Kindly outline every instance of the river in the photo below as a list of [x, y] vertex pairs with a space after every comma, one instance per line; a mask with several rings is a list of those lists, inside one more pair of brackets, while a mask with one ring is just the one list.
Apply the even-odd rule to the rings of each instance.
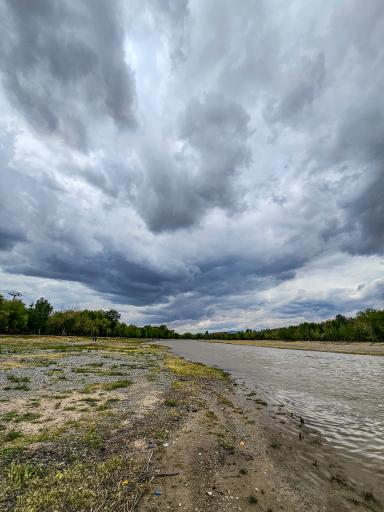
[[345, 459], [354, 464], [358, 464], [360, 469], [380, 480], [384, 480], [384, 357], [342, 354], [338, 353], [283, 349], [210, 343], [191, 340], [162, 340], [161, 344], [168, 346], [177, 354], [194, 361], [218, 367], [229, 372], [238, 381], [245, 385], [247, 389], [260, 391], [274, 403], [283, 405], [294, 414], [302, 416], [308, 425], [321, 432], [323, 438]]

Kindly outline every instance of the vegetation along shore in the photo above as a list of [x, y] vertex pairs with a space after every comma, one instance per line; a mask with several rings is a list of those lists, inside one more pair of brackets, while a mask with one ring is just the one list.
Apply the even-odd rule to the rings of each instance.
[[0, 294], [0, 334], [41, 334], [83, 336], [112, 336], [126, 338], [203, 339], [208, 340], [231, 341], [235, 340], [288, 341], [341, 342], [384, 342], [384, 310], [367, 309], [350, 318], [339, 314], [335, 318], [319, 322], [305, 322], [295, 325], [270, 329], [250, 329], [235, 331], [225, 331], [197, 333], [179, 333], [165, 325], [156, 326], [146, 325], [141, 327], [131, 324], [126, 324], [120, 320], [120, 313], [113, 309], [108, 311], [98, 310], [76, 310], [54, 311], [52, 306], [47, 299], [41, 298], [27, 308], [22, 300], [7, 300]]

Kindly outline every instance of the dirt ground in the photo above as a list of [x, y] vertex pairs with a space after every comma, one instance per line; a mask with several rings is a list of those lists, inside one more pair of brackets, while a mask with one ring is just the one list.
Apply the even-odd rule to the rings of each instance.
[[[140, 510], [146, 512], [181, 510], [190, 512], [221, 511], [264, 511], [311, 512], [330, 511], [334, 512], [353, 511], [378, 511], [383, 509], [377, 495], [370, 494], [370, 489], [349, 479], [333, 454], [317, 444], [313, 446], [313, 437], [306, 428], [280, 411], [267, 411], [268, 405], [259, 398], [248, 399], [236, 387], [216, 385], [203, 386], [204, 406], [190, 415], [165, 449], [158, 470], [174, 476], [165, 477], [152, 482], [151, 489], [142, 502]], [[295, 421], [301, 437], [282, 437], [278, 423], [283, 416], [286, 421]], [[271, 417], [276, 421], [270, 426]], [[299, 452], [306, 452], [303, 458]]]
[[[0, 510], [6, 512], [91, 512], [134, 511], [149, 512], [175, 510], [188, 512], [229, 511], [337, 511], [383, 511], [381, 491], [351, 479], [337, 459], [298, 418], [291, 417], [283, 408], [265, 402], [263, 397], [248, 392], [219, 370], [187, 361], [172, 355], [163, 347], [140, 340], [101, 340], [96, 343], [84, 339], [68, 338], [0, 338]], [[293, 425], [288, 434], [281, 429], [288, 423]]]

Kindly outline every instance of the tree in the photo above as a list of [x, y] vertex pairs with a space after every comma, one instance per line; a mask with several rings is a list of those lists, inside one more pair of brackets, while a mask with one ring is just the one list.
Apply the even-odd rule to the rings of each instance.
[[105, 314], [111, 325], [112, 329], [116, 329], [115, 328], [119, 321], [121, 316], [119, 312], [115, 310], [112, 309], [108, 311]]
[[53, 311], [53, 308], [49, 301], [43, 298], [39, 298], [34, 306], [33, 305], [29, 308], [28, 315], [28, 326], [31, 331], [38, 334], [45, 333], [47, 329], [48, 320]]
[[7, 326], [6, 331], [12, 334], [20, 333], [25, 332], [28, 322], [28, 313], [25, 306], [23, 302], [19, 300], [14, 300], [10, 301], [5, 301], [5, 315], [7, 319]]

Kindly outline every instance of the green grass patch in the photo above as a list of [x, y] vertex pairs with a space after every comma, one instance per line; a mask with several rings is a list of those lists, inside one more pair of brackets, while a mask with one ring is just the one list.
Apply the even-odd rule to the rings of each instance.
[[164, 404], [168, 407], [176, 407], [177, 405], [178, 404], [176, 399], [174, 398], [168, 398], [164, 400]]
[[121, 379], [123, 380], [118, 380], [114, 382], [108, 383], [102, 385], [102, 389], [109, 391], [121, 388], [125, 388], [131, 385], [132, 383], [132, 381], [127, 379]]
[[108, 512], [127, 509], [130, 502], [130, 496], [134, 489], [133, 484], [128, 485], [130, 481], [129, 468], [129, 462], [120, 456], [115, 456], [98, 463], [89, 463], [77, 462], [72, 464], [64, 470], [53, 471], [46, 475], [39, 475], [34, 467], [12, 469], [14, 473], [13, 481], [23, 484], [28, 480], [29, 484], [24, 493], [18, 497], [14, 512], [32, 512], [53, 511], [57, 512], [102, 510]]
[[33, 479], [37, 477], [42, 474], [42, 469], [38, 466], [33, 464], [23, 463], [25, 464], [20, 464], [12, 462], [8, 470], [7, 475], [7, 479], [10, 484], [18, 488], [22, 487], [29, 483]]
[[197, 378], [201, 378], [223, 380], [228, 380], [228, 374], [222, 370], [199, 363], [190, 362], [185, 360], [181, 358], [173, 357], [167, 357], [165, 360], [165, 364], [168, 369], [175, 374], [181, 376], [187, 376]]
[[7, 386], [2, 389], [9, 391], [10, 390], [26, 391], [29, 391], [30, 389], [30, 387], [25, 384], [18, 384], [15, 386]]
[[2, 420], [8, 422], [13, 422], [17, 423], [29, 421], [33, 421], [37, 420], [40, 416], [40, 414], [36, 413], [29, 412], [23, 413], [18, 413], [18, 412], [14, 410], [6, 412], [2, 416]]
[[84, 394], [89, 394], [94, 392], [99, 389], [100, 385], [98, 384], [88, 384], [79, 390], [79, 393]]
[[23, 434], [19, 431], [15, 430], [9, 430], [4, 436], [4, 441], [9, 442], [11, 442], [18, 438], [22, 437]]
[[17, 376], [13, 374], [9, 374], [7, 375], [6, 376], [7, 380], [13, 383], [25, 383], [30, 382], [30, 378], [26, 377]]
[[185, 381], [176, 380], [172, 382], [171, 387], [173, 390], [178, 391], [185, 389], [185, 388], [187, 384]]

